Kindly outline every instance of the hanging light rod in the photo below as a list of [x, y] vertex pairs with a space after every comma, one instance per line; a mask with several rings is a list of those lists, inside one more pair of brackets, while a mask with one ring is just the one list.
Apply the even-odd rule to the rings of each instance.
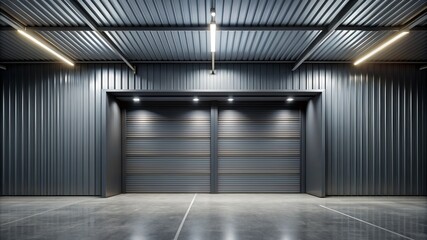
[[0, 19], [8, 24], [15, 29], [16, 29], [19, 34], [30, 40], [38, 46], [53, 55], [57, 58], [61, 60], [63, 62], [71, 66], [74, 66], [74, 62], [67, 57], [36, 33], [26, 30], [25, 26], [23, 25], [12, 16], [6, 12], [1, 9], [0, 10]]

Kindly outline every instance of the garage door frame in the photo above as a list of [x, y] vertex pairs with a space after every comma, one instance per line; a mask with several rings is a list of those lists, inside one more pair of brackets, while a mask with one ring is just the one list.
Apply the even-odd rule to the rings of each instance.
[[[324, 197], [326, 190], [326, 166], [325, 161], [326, 157], [325, 140], [325, 111], [324, 107], [326, 98], [323, 90], [305, 90], [301, 91], [297, 90], [279, 91], [208, 91], [158, 91], [130, 90], [103, 90], [101, 98], [102, 112], [101, 126], [102, 130], [101, 155], [102, 160], [101, 171], [101, 192], [103, 197], [108, 197], [122, 193], [122, 168], [117, 169], [117, 161], [121, 166], [123, 149], [122, 142], [122, 134], [118, 137], [113, 134], [117, 127], [121, 128], [123, 124], [112, 123], [112, 117], [116, 114], [113, 108], [118, 106], [122, 109], [126, 107], [120, 99], [126, 97], [130, 98], [136, 95], [146, 97], [175, 97], [191, 98], [196, 95], [200, 97], [220, 97], [225, 98], [231, 95], [235, 97], [250, 97], [255, 98], [262, 102], [264, 98], [274, 97], [301, 96], [308, 97], [307, 106], [304, 111], [303, 118], [308, 120], [302, 126], [301, 133], [310, 137], [310, 141], [303, 140], [302, 147], [301, 158], [305, 157], [305, 171], [302, 172], [301, 176], [305, 175], [301, 183], [305, 182], [305, 192], [320, 197]], [[217, 184], [211, 184], [211, 192], [217, 192]], [[211, 167], [217, 170], [217, 162], [211, 160]], [[215, 115], [214, 107], [212, 104], [211, 115]], [[111, 156], [116, 156], [119, 151], [121, 157], [117, 158]], [[211, 126], [211, 131], [216, 131], [215, 126]], [[310, 154], [306, 154], [306, 149], [311, 149]], [[214, 176], [211, 181], [217, 181]], [[117, 148], [110, 148], [113, 144]], [[213, 170], [210, 175], [216, 174]], [[218, 113], [216, 107], [216, 118]], [[215, 147], [211, 145], [213, 151]], [[115, 124], [118, 126], [111, 126]]]

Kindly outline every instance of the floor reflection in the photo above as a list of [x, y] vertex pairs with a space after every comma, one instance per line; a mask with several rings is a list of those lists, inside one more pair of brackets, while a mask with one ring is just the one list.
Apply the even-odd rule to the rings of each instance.
[[[427, 239], [427, 198], [419, 197], [351, 197], [341, 198], [335, 197], [322, 199], [303, 194], [199, 194], [191, 208], [178, 239], [223, 239], [228, 240], [251, 239], [280, 239], [284, 240], [309, 239], [405, 239], [393, 232], [400, 234], [409, 239]], [[1, 239], [129, 239], [135, 240], [150, 239], [173, 239], [194, 194], [126, 194], [107, 199], [95, 198], [33, 198], [22, 198], [4, 197], [0, 198], [0, 231]], [[320, 207], [321, 204], [342, 214]]]

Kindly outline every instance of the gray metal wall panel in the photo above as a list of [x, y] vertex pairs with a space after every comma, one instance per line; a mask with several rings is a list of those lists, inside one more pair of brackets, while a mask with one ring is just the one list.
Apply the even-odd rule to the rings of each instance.
[[218, 120], [218, 192], [300, 192], [301, 140], [301, 122], [299, 110], [289, 110], [278, 107], [271, 108], [267, 106], [259, 107], [219, 107]]
[[324, 197], [326, 193], [325, 190], [325, 152], [324, 146], [325, 142], [324, 135], [324, 110], [322, 104], [322, 99], [324, 96], [319, 95], [309, 100], [307, 104], [305, 116], [306, 116], [305, 126], [306, 134], [305, 140], [306, 158], [305, 167], [306, 173], [306, 192], [319, 197]]
[[107, 140], [106, 145], [107, 149], [106, 152], [106, 161], [103, 162], [105, 171], [104, 179], [103, 181], [105, 185], [103, 186], [102, 195], [105, 197], [107, 197], [119, 194], [122, 192], [121, 186], [122, 172], [121, 165], [122, 167], [122, 154], [121, 150], [122, 138], [122, 122], [121, 110], [119, 104], [113, 96], [107, 96], [106, 107], [107, 107], [106, 116], [106, 136], [105, 134]]
[[292, 64], [218, 64], [216, 76], [209, 75], [210, 64], [141, 64], [137, 66], [138, 74], [134, 76], [124, 64], [77, 64], [74, 69], [57, 64], [41, 64], [37, 65], [7, 65], [8, 71], [0, 71], [2, 97], [1, 102], [2, 153], [1, 191], [2, 195], [100, 195], [101, 133], [101, 89], [187, 90], [254, 90], [325, 89], [327, 189], [328, 195], [403, 195], [427, 195], [427, 155], [425, 147], [427, 140], [426, 118], [427, 108], [427, 72], [418, 70], [418, 65], [366, 65], [355, 68], [349, 64], [304, 64], [296, 72], [291, 71]]
[[210, 108], [205, 107], [199, 108], [194, 106], [188, 107], [168, 106], [170, 107], [142, 107], [138, 109], [131, 109], [126, 112], [126, 141], [125, 180], [126, 192], [210, 192]]

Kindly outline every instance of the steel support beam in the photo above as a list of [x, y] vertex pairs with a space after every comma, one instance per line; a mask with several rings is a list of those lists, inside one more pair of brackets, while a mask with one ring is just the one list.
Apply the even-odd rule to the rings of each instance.
[[425, 66], [422, 66], [418, 69], [421, 70], [427, 70], [427, 65], [423, 65]]
[[217, 193], [218, 191], [218, 107], [216, 103], [214, 103], [211, 107], [211, 111], [210, 132], [211, 136], [210, 149], [211, 153], [210, 158], [211, 156], [210, 166], [211, 172], [210, 183], [210, 192], [213, 193]]
[[341, 10], [335, 17], [331, 22], [311, 43], [304, 51], [300, 56], [299, 58], [292, 69], [292, 71], [294, 71], [309, 57], [310, 57], [313, 52], [318, 49], [319, 46], [328, 38], [329, 38], [342, 22], [357, 8], [357, 5], [358, 1], [356, 0], [350, 0]]
[[[209, 60], [185, 60], [181, 61], [167, 60], [136, 60], [131, 63], [138, 64], [210, 64], [213, 62]], [[292, 64], [296, 61], [282, 61], [278, 60], [260, 61], [256, 60], [250, 61], [245, 61], [237, 60], [233, 61], [221, 60], [217, 60], [216, 63], [219, 64]], [[368, 61], [365, 63], [376, 64], [416, 64], [418, 65], [423, 64], [427, 64], [427, 61]], [[47, 64], [58, 63], [57, 61], [0, 61], [0, 64]], [[118, 64], [123, 63], [123, 61], [113, 60], [96, 60], [90, 61], [75, 61], [75, 63], [80, 64]], [[354, 61], [326, 61], [319, 60], [317, 61], [305, 61], [305, 63], [312, 64], [352, 64]]]
[[[98, 26], [97, 30], [102, 32], [119, 31], [209, 31], [208, 27], [204, 26], [112, 26], [102, 27]], [[321, 31], [325, 29], [325, 26], [221, 26], [217, 26], [217, 31]], [[28, 30], [39, 32], [62, 31], [66, 32], [79, 31], [93, 31], [89, 26], [65, 26], [61, 27], [53, 26], [35, 26], [33, 27], [27, 27]], [[403, 28], [405, 26], [340, 26], [336, 28], [336, 30], [359, 31], [370, 31], [374, 32], [381, 31], [397, 31]], [[427, 31], [427, 26], [419, 26], [411, 29], [411, 31]], [[11, 31], [15, 29], [12, 27], [4, 26], [0, 27], [0, 31]]]
[[0, 65], [0, 69], [3, 70], [7, 70], [6, 66], [2, 65]]
[[100, 37], [117, 56], [120, 57], [133, 72], [135, 75], [136, 71], [136, 68], [129, 62], [121, 51], [110, 38], [105, 32], [99, 30], [97, 25], [94, 19], [93, 18], [83, 6], [85, 6], [86, 5], [82, 4], [82, 0], [66, 0], [66, 2], [82, 19], [90, 28], [93, 31]]

